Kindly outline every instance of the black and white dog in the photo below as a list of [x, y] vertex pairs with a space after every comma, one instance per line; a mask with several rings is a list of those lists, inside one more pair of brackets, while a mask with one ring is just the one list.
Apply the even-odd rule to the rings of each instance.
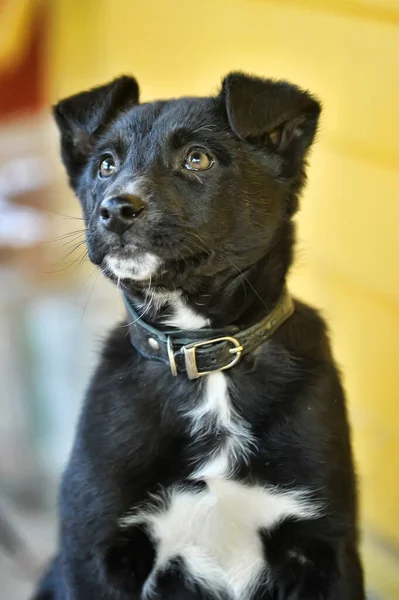
[[139, 104], [138, 84], [132, 77], [121, 77], [107, 85], [65, 99], [54, 108], [61, 135], [62, 155], [70, 181], [83, 206], [90, 260], [122, 288], [130, 323], [110, 334], [88, 392], [60, 495], [60, 549], [37, 593], [36, 599], [92, 600], [361, 600], [365, 598], [358, 549], [356, 488], [344, 396], [322, 318], [311, 307], [290, 299], [285, 284], [293, 253], [294, 227], [292, 220], [305, 179], [305, 160], [316, 131], [321, 106], [313, 96], [289, 83], [233, 73], [225, 78], [219, 95]]

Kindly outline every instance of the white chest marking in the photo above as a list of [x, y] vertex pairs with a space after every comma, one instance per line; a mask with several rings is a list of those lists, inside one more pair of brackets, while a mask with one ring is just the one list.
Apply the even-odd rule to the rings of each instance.
[[156, 572], [166, 567], [170, 560], [177, 557], [184, 561], [186, 577], [220, 593], [227, 591], [235, 599], [250, 598], [252, 593], [262, 580], [262, 575], [267, 575], [267, 565], [259, 533], [259, 529], [269, 530], [286, 517], [303, 518], [315, 518], [318, 514], [318, 507], [312, 505], [311, 500], [305, 492], [283, 492], [258, 486], [248, 486], [231, 480], [221, 479], [208, 479], [206, 488], [200, 491], [178, 486], [169, 489], [154, 507], [142, 510], [136, 514], [124, 517], [121, 521], [123, 527], [145, 522], [157, 549], [155, 566], [145, 585], [144, 596], [150, 595], [156, 584]]
[[192, 478], [197, 479], [220, 477], [228, 477], [233, 471], [239, 458], [247, 462], [251, 453], [255, 447], [255, 443], [249, 425], [237, 414], [232, 405], [229, 394], [227, 377], [223, 373], [219, 372], [208, 376], [205, 383], [205, 392], [202, 401], [184, 415], [190, 420], [190, 434], [195, 439], [202, 435], [207, 435], [220, 431], [226, 436], [221, 448], [209, 456], [204, 456], [204, 463], [193, 473]]

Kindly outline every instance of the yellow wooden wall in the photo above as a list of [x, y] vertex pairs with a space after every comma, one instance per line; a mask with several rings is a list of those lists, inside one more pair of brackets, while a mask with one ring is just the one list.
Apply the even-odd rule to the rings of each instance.
[[231, 69], [241, 69], [268, 76], [288, 78], [318, 94], [325, 104], [318, 142], [312, 156], [309, 181], [299, 222], [298, 259], [291, 279], [295, 292], [323, 309], [331, 324], [336, 355], [343, 370], [349, 400], [362, 497], [362, 520], [365, 531], [373, 535], [364, 545], [369, 581], [388, 598], [399, 598], [399, 563], [390, 548], [399, 549], [399, 197], [399, 0], [206, 0], [186, 2], [182, 0], [54, 0], [49, 93], [52, 100], [125, 72], [137, 75], [144, 99], [185, 94], [205, 94], [216, 90], [222, 75]]

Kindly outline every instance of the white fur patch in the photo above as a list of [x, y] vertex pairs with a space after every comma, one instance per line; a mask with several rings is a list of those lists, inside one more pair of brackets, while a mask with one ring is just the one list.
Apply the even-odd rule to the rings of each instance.
[[168, 327], [186, 330], [196, 330], [210, 325], [210, 320], [200, 315], [185, 302], [181, 290], [176, 290], [172, 291], [166, 290], [160, 290], [152, 288], [149, 280], [147, 289], [144, 290], [145, 300], [142, 304], [142, 309], [146, 312], [150, 308], [157, 313], [163, 308], [167, 307], [171, 314], [162, 320], [162, 324]]
[[202, 402], [186, 413], [185, 417], [191, 421], [190, 428], [190, 433], [193, 438], [211, 433], [222, 429], [226, 437], [222, 448], [210, 456], [205, 456], [203, 465], [193, 473], [192, 478], [201, 479], [211, 477], [227, 477], [231, 475], [237, 462], [241, 457], [246, 463], [255, 447], [254, 440], [249, 425], [237, 415], [231, 403], [228, 391], [228, 379], [223, 373], [217, 372], [207, 376], [205, 384], [205, 393]]
[[205, 327], [210, 324], [209, 320], [195, 312], [184, 300], [181, 296], [181, 293], [177, 291], [169, 294], [166, 300], [172, 311], [172, 315], [162, 321], [165, 326], [186, 330], [196, 330]]
[[164, 568], [172, 558], [180, 557], [183, 561], [188, 578], [216, 591], [227, 592], [236, 600], [248, 599], [261, 580], [261, 576], [267, 569], [259, 529], [269, 530], [287, 517], [302, 518], [315, 518], [319, 513], [318, 509], [304, 491], [285, 492], [258, 486], [249, 486], [228, 479], [212, 478], [207, 481], [207, 488], [200, 491], [177, 486], [169, 489], [156, 508], [141, 511], [134, 515], [124, 517], [120, 523], [124, 527], [140, 523], [146, 523], [157, 548], [156, 562], [152, 573], [147, 581], [145, 591], [148, 595], [154, 587], [157, 570]]
[[149, 280], [156, 272], [159, 268], [162, 262], [160, 258], [149, 252], [138, 254], [138, 258], [131, 258], [123, 259], [116, 256], [107, 256], [105, 260], [106, 266], [114, 275], [120, 279], [132, 279], [138, 281]]

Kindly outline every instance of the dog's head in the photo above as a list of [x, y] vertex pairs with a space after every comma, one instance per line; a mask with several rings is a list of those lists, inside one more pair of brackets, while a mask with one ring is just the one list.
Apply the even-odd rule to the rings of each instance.
[[315, 135], [321, 105], [311, 95], [288, 83], [251, 77], [240, 73], [232, 73], [224, 79], [220, 93], [214, 97], [178, 99], [140, 104], [138, 85], [133, 77], [121, 77], [108, 84], [63, 100], [53, 109], [61, 134], [62, 155], [71, 183], [81, 202], [87, 227], [87, 240], [90, 259], [112, 278], [122, 279], [126, 285], [138, 289], [147, 285], [180, 288], [191, 294], [206, 288], [205, 281], [214, 281], [224, 273], [226, 281], [266, 257], [297, 208], [297, 196], [304, 181], [304, 164], [307, 151]]

